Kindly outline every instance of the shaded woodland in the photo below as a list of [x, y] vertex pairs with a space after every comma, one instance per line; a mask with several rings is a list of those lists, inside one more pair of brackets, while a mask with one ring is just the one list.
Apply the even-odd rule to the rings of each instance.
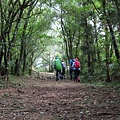
[[52, 71], [52, 64], [57, 51], [63, 56], [61, 56], [66, 62], [68, 66], [69, 63], [69, 58], [77, 56], [80, 58], [81, 66], [81, 73], [86, 79], [91, 77], [97, 79], [102, 80], [103, 78], [106, 82], [115, 81], [120, 81], [120, 18], [120, 0], [68, 0], [8, 0], [0, 0], [0, 72], [1, 78], [6, 77], [4, 78], [9, 79], [9, 75], [20, 76], [20, 75], [31, 74], [31, 70], [37, 66], [37, 62], [39, 58], [42, 58], [42, 63], [40, 67], [46, 68], [45, 71]]

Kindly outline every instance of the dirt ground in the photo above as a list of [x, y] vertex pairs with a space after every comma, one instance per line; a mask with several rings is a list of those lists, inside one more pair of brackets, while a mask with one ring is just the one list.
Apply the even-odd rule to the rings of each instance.
[[67, 80], [61, 80], [56, 82], [55, 80], [43, 80], [32, 78], [21, 78], [20, 80], [22, 84], [21, 85], [13, 86], [11, 85], [7, 88], [1, 88], [0, 91], [0, 120], [120, 120], [120, 88], [116, 87], [98, 87], [93, 85], [80, 83], [77, 83], [73, 81]]

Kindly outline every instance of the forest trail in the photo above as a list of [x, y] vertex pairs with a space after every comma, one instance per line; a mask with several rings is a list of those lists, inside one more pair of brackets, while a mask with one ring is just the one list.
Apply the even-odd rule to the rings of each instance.
[[67, 80], [61, 80], [56, 82], [55, 80], [43, 80], [32, 78], [28, 77], [30, 78], [19, 78], [20, 85], [14, 86], [9, 86], [8, 88], [2, 89], [0, 91], [0, 120], [120, 120], [120, 88], [116, 87], [112, 87], [112, 88], [103, 86], [99, 87], [89, 84], [77, 83], [73, 81]]

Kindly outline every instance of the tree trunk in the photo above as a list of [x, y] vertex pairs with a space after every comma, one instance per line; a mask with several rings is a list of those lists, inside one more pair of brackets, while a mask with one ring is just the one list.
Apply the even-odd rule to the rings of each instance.
[[26, 49], [24, 49], [23, 60], [23, 64], [22, 73], [24, 76], [26, 65], [26, 56], [27, 58], [26, 53]]
[[105, 33], [105, 44], [106, 48], [105, 46], [106, 58], [106, 73], [107, 77], [106, 78], [106, 82], [110, 82], [111, 81], [110, 78], [109, 63], [110, 59], [109, 61], [110, 57], [109, 59], [109, 48], [110, 44], [108, 38], [108, 30], [106, 26]]
[[95, 17], [93, 22], [94, 22], [95, 37], [96, 47], [97, 45], [97, 47], [95, 51], [96, 51], [96, 55], [94, 56], [98, 56], [94, 59], [98, 59], [97, 60], [99, 64], [99, 68], [101, 66], [101, 62], [100, 53], [98, 41], [98, 39], [97, 26], [96, 20]]
[[88, 28], [87, 19], [85, 17], [85, 30], [86, 36], [85, 34], [86, 40], [87, 49], [87, 53], [88, 65], [88, 73], [90, 76], [90, 69], [91, 65], [90, 61], [90, 57], [89, 44], [88, 39], [89, 41], [88, 32]]
[[2, 67], [2, 63], [3, 53], [3, 48], [1, 48], [0, 51], [0, 74], [1, 76], [3, 72], [4, 72]]
[[111, 35], [112, 39], [112, 43], [114, 48], [116, 58], [119, 65], [120, 67], [120, 58], [118, 46], [116, 40], [113, 30], [110, 24], [108, 23], [109, 28]]
[[104, 0], [103, 2], [103, 11], [106, 18], [107, 23], [109, 28], [112, 39], [112, 43], [114, 48], [116, 58], [119, 65], [120, 67], [120, 57], [118, 48], [116, 40], [113, 29], [112, 28], [111, 24], [108, 18], [107, 19], [108, 16], [106, 12], [106, 8], [105, 10], [106, 6], [106, 2]]
[[120, 1], [119, 0], [115, 0], [112, 2], [115, 2], [116, 7], [118, 15], [118, 17], [119, 21], [118, 19], [119, 25], [119, 29], [118, 27], [119, 34], [120, 32]]
[[18, 67], [18, 57], [15, 61], [15, 69], [14, 74], [17, 75]]

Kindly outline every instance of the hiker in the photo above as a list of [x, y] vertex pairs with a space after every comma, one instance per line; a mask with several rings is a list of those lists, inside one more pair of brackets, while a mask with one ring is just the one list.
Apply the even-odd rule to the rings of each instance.
[[62, 75], [61, 70], [62, 72], [62, 66], [61, 61], [59, 57], [56, 57], [54, 63], [54, 68], [56, 71], [56, 81], [59, 81], [57, 80], [62, 79]]
[[65, 80], [65, 73], [66, 65], [64, 61], [62, 61], [62, 76]]
[[74, 81], [79, 82], [80, 82], [80, 64], [78, 56], [75, 60], [74, 65]]
[[73, 67], [74, 59], [72, 57], [70, 60], [70, 64], [69, 69], [70, 67], [69, 71], [70, 69], [70, 78], [72, 81], [73, 77]]

